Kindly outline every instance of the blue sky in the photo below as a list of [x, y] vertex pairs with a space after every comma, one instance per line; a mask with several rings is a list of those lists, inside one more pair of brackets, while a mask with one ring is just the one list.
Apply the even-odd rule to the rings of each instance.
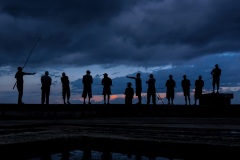
[[96, 0], [66, 1], [60, 0], [45, 1], [10, 0], [12, 1], [0, 1], [0, 93], [0, 103], [17, 103], [17, 90], [12, 88], [15, 82], [14, 76], [18, 66], [23, 66], [33, 46], [41, 34], [41, 38], [33, 52], [24, 70], [26, 72], [34, 72], [38, 74], [31, 76], [25, 76], [23, 102], [28, 103], [40, 103], [40, 78], [47, 69], [53, 79], [51, 90], [50, 103], [62, 103], [60, 77], [62, 72], [66, 72], [71, 82], [72, 95], [71, 99], [72, 103], [82, 103], [81, 95], [82, 89], [81, 78], [89, 68], [94, 78], [93, 90], [95, 103], [102, 103], [100, 79], [105, 71], [113, 80], [113, 98], [112, 103], [124, 103], [122, 94], [128, 81], [133, 81], [126, 78], [126, 74], [134, 76], [138, 71], [142, 73], [144, 92], [146, 92], [146, 81], [152, 72], [157, 80], [157, 87], [158, 91], [165, 101], [165, 82], [171, 73], [177, 82], [176, 103], [183, 104], [184, 100], [181, 91], [180, 82], [184, 73], [191, 80], [193, 92], [194, 80], [201, 74], [206, 82], [204, 93], [211, 93], [211, 77], [210, 73], [216, 63], [222, 70], [220, 91], [226, 93], [234, 93], [233, 103], [240, 103], [238, 99], [239, 93], [239, 78], [240, 24], [240, 2], [236, 0], [206, 0], [200, 1], [184, 0], [180, 1], [174, 0], [131, 0], [104, 0], [100, 1]]

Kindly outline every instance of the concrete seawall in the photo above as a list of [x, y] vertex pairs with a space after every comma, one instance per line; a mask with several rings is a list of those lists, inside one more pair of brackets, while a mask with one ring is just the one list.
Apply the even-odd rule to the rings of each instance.
[[101, 105], [84, 105], [80, 104], [70, 105], [62, 105], [54, 104], [50, 105], [32, 104], [23, 105], [9, 104], [0, 104], [0, 118], [5, 119], [16, 119], [21, 118], [25, 119], [58, 118], [73, 118], [96, 117], [155, 117], [153, 116], [160, 117], [220, 117], [240, 117], [240, 105], [216, 105], [198, 106], [190, 105], [192, 106], [178, 105], [171, 106], [165, 105], [155, 105], [157, 106], [149, 105], [140, 105], [142, 106], [135, 105], [127, 106], [123, 104]]
[[239, 154], [240, 144], [240, 117], [238, 105], [234, 106], [165, 106], [161, 105], [157, 106], [141, 106], [109, 105], [111, 106], [97, 105], [87, 106], [81, 105], [32, 105], [31, 104], [22, 106], [16, 105], [0, 105], [1, 112], [0, 129], [0, 159], [7, 156], [5, 159], [13, 159], [16, 155], [20, 159], [26, 159], [45, 154], [58, 153], [75, 149], [88, 150], [97, 150], [103, 152], [114, 152], [139, 155], [154, 156], [160, 155], [171, 158], [194, 159], [231, 159], [231, 157], [240, 158]]

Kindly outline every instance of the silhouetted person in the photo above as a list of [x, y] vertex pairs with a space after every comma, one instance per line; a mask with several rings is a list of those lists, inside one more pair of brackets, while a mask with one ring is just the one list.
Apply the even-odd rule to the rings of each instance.
[[41, 86], [42, 91], [42, 95], [41, 104], [44, 104], [46, 101], [46, 104], [50, 104], [49, 103], [50, 87], [52, 82], [52, 80], [50, 76], [49, 77], [49, 72], [47, 71], [46, 70], [45, 75], [44, 74], [41, 78], [42, 88]]
[[168, 100], [168, 105], [170, 105], [170, 100], [172, 105], [173, 105], [173, 102], [175, 94], [175, 90], [174, 89], [176, 85], [176, 83], [173, 79], [173, 76], [171, 75], [169, 75], [169, 79], [166, 81], [165, 85], [167, 88], [166, 92], [166, 96]]
[[194, 105], [196, 105], [197, 99], [200, 99], [202, 94], [202, 90], [204, 86], [204, 80], [203, 82], [202, 77], [203, 76], [199, 75], [199, 79], [195, 81], [195, 94], [194, 95], [195, 101]]
[[182, 89], [183, 89], [183, 93], [185, 98], [185, 105], [187, 105], [187, 99], [190, 106], [191, 105], [190, 102], [190, 89], [191, 83], [190, 85], [190, 80], [186, 78], [186, 75], [183, 75], [183, 79], [181, 83]]
[[15, 75], [16, 81], [18, 92], [18, 104], [25, 104], [22, 102], [23, 90], [23, 86], [24, 82], [23, 77], [25, 75], [33, 75], [36, 73], [31, 73], [23, 72], [23, 68], [21, 67], [16, 68], [18, 69], [17, 73]]
[[83, 87], [83, 91], [82, 96], [84, 99], [84, 105], [85, 103], [86, 105], [85, 100], [88, 95], [88, 104], [91, 104], [90, 100], [92, 97], [92, 87], [93, 79], [91, 75], [89, 74], [91, 73], [88, 69], [86, 72], [86, 76], [85, 74], [82, 79]]
[[127, 83], [127, 88], [126, 88], [124, 93], [125, 97], [125, 104], [131, 105], [132, 104], [132, 100], [134, 95], [134, 89], [132, 87], [132, 83], [130, 82]]
[[150, 100], [152, 96], [152, 101], [153, 105], [156, 105], [156, 92], [155, 83], [156, 81], [153, 75], [154, 74], [150, 74], [149, 76], [149, 80], [145, 82], [148, 84], [147, 95], [147, 103], [149, 106], [150, 102]]
[[66, 103], [66, 97], [67, 99], [67, 103], [70, 104], [69, 100], [70, 98], [70, 92], [69, 79], [67, 75], [66, 77], [66, 75], [63, 71], [61, 79], [62, 85], [62, 95], [64, 103], [65, 105]]
[[217, 87], [217, 93], [219, 93], [219, 86], [221, 73], [221, 69], [219, 68], [218, 64], [216, 64], [214, 69], [211, 71], [212, 78], [213, 82], [212, 80], [213, 92], [211, 93], [215, 93], [215, 84]]
[[137, 73], [136, 77], [127, 76], [127, 78], [135, 79], [136, 94], [136, 95], [138, 98], [138, 103], [136, 104], [141, 104], [142, 99], [141, 95], [142, 91], [142, 81], [140, 77], [142, 75], [139, 73]]
[[101, 84], [103, 85], [103, 92], [102, 93], [104, 97], [104, 104], [106, 104], [106, 95], [107, 97], [107, 104], [111, 104], [109, 102], [111, 93], [112, 79], [108, 77], [108, 74], [106, 73], [102, 74], [104, 75], [104, 79], [103, 77]]

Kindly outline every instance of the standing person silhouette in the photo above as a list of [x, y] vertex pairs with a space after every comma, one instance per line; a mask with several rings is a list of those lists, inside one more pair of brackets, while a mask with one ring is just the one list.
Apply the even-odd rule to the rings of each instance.
[[34, 75], [35, 73], [36, 72], [32, 73], [23, 72], [23, 68], [21, 67], [16, 68], [18, 69], [18, 70], [15, 75], [17, 85], [18, 93], [18, 104], [25, 104], [22, 102], [23, 90], [23, 86], [24, 82], [23, 77], [25, 75]]
[[176, 83], [174, 79], [173, 81], [173, 76], [171, 75], [169, 75], [169, 79], [166, 81], [165, 85], [167, 88], [166, 92], [166, 96], [168, 100], [168, 105], [170, 105], [170, 101], [171, 101], [171, 105], [173, 105], [174, 95], [175, 97], [175, 92], [174, 87], [175, 89]]
[[152, 101], [153, 105], [156, 105], [156, 92], [155, 83], [156, 81], [153, 75], [154, 74], [150, 74], [149, 76], [149, 80], [145, 82], [147, 83], [145, 84], [148, 84], [147, 95], [147, 105], [151, 104], [150, 103], [150, 99], [152, 96]]
[[111, 93], [112, 79], [108, 77], [108, 74], [106, 73], [102, 74], [104, 75], [104, 77], [101, 82], [101, 83], [103, 86], [103, 92], [102, 92], [104, 99], [104, 104], [106, 104], [106, 95], [107, 97], [107, 104], [111, 104], [109, 102]]
[[136, 104], [142, 104], [141, 100], [142, 102], [141, 92], [142, 94], [142, 81], [140, 77], [141, 75], [142, 74], [138, 73], [137, 72], [136, 77], [127, 76], [127, 78], [135, 79], [136, 94], [136, 95], [138, 98], [138, 103]]
[[70, 91], [69, 80], [68, 75], [67, 77], [64, 71], [62, 74], [61, 80], [62, 84], [62, 95], [64, 103], [65, 105], [66, 103], [66, 97], [67, 99], [67, 104], [70, 104], [69, 100], [70, 98]]
[[218, 64], [216, 64], [214, 69], [211, 71], [212, 78], [213, 82], [212, 80], [213, 92], [211, 93], [215, 93], [215, 84], [217, 87], [217, 92], [216, 92], [218, 95], [219, 91], [219, 86], [221, 73], [221, 69], [219, 68]]
[[52, 80], [50, 76], [49, 77], [49, 72], [47, 71], [45, 71], [45, 76], [44, 74], [41, 78], [42, 88], [41, 86], [42, 91], [41, 104], [44, 104], [46, 101], [46, 104], [50, 104], [49, 103], [50, 87], [52, 82]]
[[190, 102], [190, 89], [191, 83], [190, 85], [190, 80], [186, 78], [186, 75], [183, 75], [183, 79], [181, 83], [182, 89], [183, 89], [183, 93], [185, 98], [185, 105], [187, 105], [187, 99], [190, 106], [191, 105]]
[[199, 79], [195, 81], [195, 92], [194, 97], [195, 101], [194, 105], [196, 105], [197, 99], [200, 99], [202, 94], [202, 90], [204, 86], [204, 80], [203, 82], [202, 77], [203, 76], [199, 75]]
[[128, 81], [127, 86], [124, 93], [125, 97], [125, 104], [130, 105], [132, 105], [132, 101], [134, 94], [134, 89], [132, 88], [132, 84], [133, 83], [129, 82]]
[[92, 73], [88, 70], [87, 70], [85, 75], [84, 75], [82, 79], [83, 87], [83, 91], [82, 96], [84, 99], [84, 105], [85, 103], [86, 105], [85, 100], [88, 95], [88, 104], [91, 104], [90, 100], [92, 97], [92, 87], [93, 79], [91, 75], [89, 74]]

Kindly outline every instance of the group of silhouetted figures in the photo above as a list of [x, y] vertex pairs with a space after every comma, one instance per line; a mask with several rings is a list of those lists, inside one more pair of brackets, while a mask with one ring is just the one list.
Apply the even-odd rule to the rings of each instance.
[[[88, 104], [91, 104], [92, 92], [92, 87], [93, 79], [91, 75], [89, 70], [87, 70], [85, 75], [82, 77], [83, 89], [82, 95], [84, 102], [82, 103], [86, 104], [86, 99], [88, 96]], [[41, 104], [49, 104], [50, 86], [51, 88], [52, 80], [47, 70], [41, 78], [41, 84], [42, 84], [41, 88], [42, 92], [41, 97]], [[149, 79], [145, 82], [148, 86], [147, 91], [147, 104], [149, 105], [152, 98], [152, 104], [156, 106], [156, 95], [162, 100], [160, 96], [157, 94], [155, 85], [156, 81], [153, 74], [149, 74]], [[103, 87], [102, 93], [104, 101], [104, 104], [111, 104], [109, 103], [111, 92], [112, 80], [107, 73], [104, 73], [101, 83]], [[23, 90], [23, 75], [33, 75], [36, 73], [31, 73], [23, 72], [23, 67], [18, 67], [18, 70], [15, 76], [17, 88], [19, 93], [18, 96], [18, 104], [25, 104], [22, 102]], [[176, 83], [174, 79], [173, 80], [173, 75], [169, 75], [169, 79], [165, 82], [166, 90], [166, 96], [169, 105], [173, 105]], [[66, 104], [70, 104], [70, 90], [69, 79], [63, 71], [61, 79], [63, 103]], [[137, 72], [136, 77], [127, 76], [127, 78], [134, 79], [135, 81], [135, 94], [138, 98], [137, 104], [142, 104], [142, 85], [141, 74]], [[181, 85], [185, 99], [185, 105], [191, 105], [190, 96], [190, 88], [191, 84], [189, 80], [186, 75], [183, 75], [183, 80], [181, 81]], [[219, 86], [221, 73], [221, 69], [219, 67], [217, 63], [214, 68], [211, 72], [212, 78], [213, 93], [215, 93], [215, 86], [217, 87], [216, 92], [218, 95], [219, 91]], [[195, 82], [195, 86], [194, 99], [195, 101], [194, 106], [197, 102], [201, 97], [204, 85], [201, 74]], [[124, 93], [125, 97], [125, 104], [131, 105], [134, 97], [134, 90], [132, 87], [132, 83], [128, 82]]]

